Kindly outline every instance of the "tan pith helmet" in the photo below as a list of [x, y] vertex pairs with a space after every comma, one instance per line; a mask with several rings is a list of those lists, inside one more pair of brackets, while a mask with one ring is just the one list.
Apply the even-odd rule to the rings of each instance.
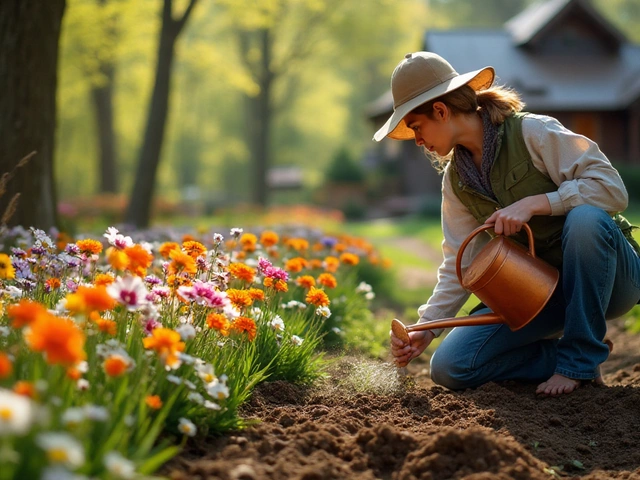
[[443, 58], [435, 53], [423, 52], [408, 53], [405, 57], [396, 67], [391, 78], [391, 88], [394, 105], [394, 111], [383, 127], [378, 130], [374, 136], [374, 140], [378, 142], [387, 137], [399, 140], [409, 140], [415, 138], [414, 132], [407, 127], [403, 119], [410, 112], [417, 107], [427, 102], [467, 84], [476, 91], [489, 88], [493, 83], [495, 76], [494, 68], [490, 66], [461, 75]]

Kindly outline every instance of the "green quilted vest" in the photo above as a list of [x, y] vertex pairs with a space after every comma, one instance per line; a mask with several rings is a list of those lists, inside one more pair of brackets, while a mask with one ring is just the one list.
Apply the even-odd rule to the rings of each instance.
[[[534, 167], [522, 133], [522, 121], [527, 113], [517, 113], [507, 118], [499, 128], [496, 157], [490, 173], [491, 184], [496, 201], [463, 184], [454, 164], [451, 165], [451, 179], [454, 192], [481, 225], [496, 210], [507, 206], [524, 197], [557, 191], [555, 183]], [[566, 216], [533, 216], [528, 223], [534, 234], [536, 255], [558, 268], [562, 264], [561, 236]], [[640, 249], [630, 233], [633, 227], [620, 215], [616, 215], [614, 219], [637, 252]], [[518, 234], [510, 237], [528, 249], [528, 242], [526, 233], [523, 228]]]

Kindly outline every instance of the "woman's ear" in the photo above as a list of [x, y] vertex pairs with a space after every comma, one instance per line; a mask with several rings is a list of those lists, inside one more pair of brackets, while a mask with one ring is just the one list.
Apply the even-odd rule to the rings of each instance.
[[450, 113], [449, 109], [444, 103], [439, 101], [433, 104], [433, 114], [435, 119], [439, 120], [444, 121], [448, 120]]

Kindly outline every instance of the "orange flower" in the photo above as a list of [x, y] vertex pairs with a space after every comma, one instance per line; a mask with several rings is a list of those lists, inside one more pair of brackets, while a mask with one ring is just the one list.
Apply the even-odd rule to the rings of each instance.
[[246, 317], [240, 316], [233, 321], [231, 325], [231, 330], [238, 333], [247, 333], [249, 340], [252, 341], [255, 339], [257, 331], [256, 325], [253, 319]]
[[88, 314], [93, 311], [103, 311], [113, 309], [116, 305], [116, 301], [107, 292], [106, 287], [102, 286], [93, 287], [83, 286], [79, 286], [75, 293], [68, 294], [66, 297], [66, 308], [70, 311], [76, 313], [83, 313]]
[[107, 375], [111, 377], [115, 377], [120, 376], [125, 373], [129, 366], [130, 365], [128, 361], [120, 355], [114, 354], [105, 359], [103, 366], [104, 370]]
[[192, 285], [192, 281], [188, 277], [176, 275], [169, 275], [167, 278], [167, 285], [176, 289], [181, 286], [188, 286]]
[[49, 291], [58, 289], [61, 285], [61, 283], [60, 279], [55, 277], [50, 277], [52, 278], [47, 279], [45, 283], [46, 287], [50, 290]]
[[124, 251], [118, 249], [114, 247], [109, 247], [106, 252], [106, 256], [109, 263], [113, 269], [121, 271], [126, 269], [130, 262], [129, 258]]
[[171, 367], [180, 365], [179, 364], [178, 352], [184, 351], [185, 347], [185, 343], [180, 340], [180, 334], [173, 330], [165, 328], [157, 328], [152, 331], [152, 335], [143, 339], [143, 344], [145, 348], [155, 350], [165, 363], [167, 365]]
[[285, 266], [285, 270], [295, 273], [299, 272], [307, 266], [307, 260], [301, 257], [297, 257], [290, 259], [286, 262]]
[[52, 364], [56, 364], [75, 365], [80, 361], [85, 359], [86, 355], [84, 351], [85, 335], [71, 319], [58, 317], [50, 314], [38, 316], [35, 321], [31, 323], [30, 329], [25, 335], [25, 339], [32, 350], [44, 353], [47, 363]]
[[252, 283], [255, 277], [256, 271], [255, 269], [243, 263], [231, 263], [228, 268], [231, 275], [235, 277], [248, 283]]
[[333, 248], [337, 253], [343, 252], [347, 249], [347, 245], [346, 245], [343, 243], [336, 243]]
[[108, 273], [100, 273], [95, 276], [94, 282], [93, 282], [95, 286], [105, 286], [105, 287], [111, 284], [115, 281], [115, 277], [112, 274]]
[[179, 250], [174, 250], [169, 254], [172, 261], [169, 266], [168, 269], [171, 274], [183, 273], [188, 274], [195, 274], [197, 271], [197, 266], [194, 259], [187, 254]]
[[266, 230], [262, 233], [260, 239], [260, 243], [265, 247], [271, 247], [277, 244], [279, 240], [279, 236], [275, 232]]
[[13, 365], [8, 355], [4, 352], [0, 352], [0, 380], [8, 378], [12, 374], [13, 370]]
[[332, 273], [336, 272], [338, 268], [340, 263], [339, 259], [333, 256], [327, 256], [324, 260], [324, 266], [325, 270]]
[[18, 381], [13, 385], [13, 390], [16, 394], [28, 397], [34, 399], [36, 398], [36, 390], [35, 386], [32, 382], [24, 381]]
[[17, 304], [12, 305], [7, 308], [8, 317], [13, 320], [12, 327], [17, 329], [30, 324], [35, 321], [38, 316], [48, 314], [47, 310], [41, 303], [23, 299]]
[[206, 247], [201, 243], [196, 241], [190, 240], [192, 241], [185, 241], [182, 246], [182, 250], [190, 256], [195, 260], [200, 256], [205, 254], [207, 251]]
[[97, 240], [91, 239], [84, 239], [82, 240], [78, 240], [76, 243], [82, 253], [93, 254], [98, 254], [102, 252], [103, 246], [101, 242]]
[[156, 410], [160, 409], [162, 407], [163, 403], [161, 399], [158, 395], [150, 395], [146, 396], [145, 401], [146, 405], [150, 408]]
[[315, 287], [311, 287], [309, 291], [306, 296], [306, 302], [312, 304], [316, 306], [327, 306], [330, 304], [330, 300], [324, 291]]
[[322, 268], [322, 260], [316, 258], [309, 260], [309, 268], [312, 269], [318, 269]]
[[207, 315], [206, 320], [207, 325], [211, 328], [219, 331], [222, 335], [227, 336], [229, 327], [229, 322], [225, 315], [218, 313], [211, 313]]
[[138, 244], [133, 245], [125, 248], [124, 251], [129, 260], [129, 265], [125, 268], [135, 275], [142, 277], [146, 275], [146, 272], [153, 260], [153, 255], [146, 250], [145, 248]]
[[75, 381], [79, 380], [82, 376], [82, 372], [77, 368], [73, 367], [69, 367], [66, 371], [66, 376], [71, 379]]
[[280, 279], [274, 281], [274, 279], [270, 277], [266, 277], [263, 282], [263, 284], [267, 287], [271, 287], [278, 291], [283, 292], [287, 292], [288, 290], [288, 286], [286, 282], [284, 280]]
[[108, 334], [109, 335], [116, 335], [117, 331], [117, 325], [115, 321], [108, 319], [103, 318], [98, 315], [97, 312], [92, 312], [91, 319], [93, 320], [100, 331]]
[[255, 301], [264, 301], [265, 297], [265, 294], [263, 290], [256, 288], [251, 288], [247, 290], [250, 297]]
[[180, 250], [180, 247], [178, 243], [174, 242], [164, 242], [159, 248], [159, 252], [163, 258], [169, 258], [170, 254], [173, 250]]
[[339, 260], [343, 263], [347, 265], [357, 265], [359, 262], [359, 258], [356, 254], [346, 252], [341, 254]]
[[318, 276], [318, 283], [328, 288], [335, 288], [337, 285], [337, 281], [336, 279], [332, 274], [328, 273], [323, 273]]
[[247, 252], [252, 252], [256, 250], [257, 239], [256, 235], [249, 233], [244, 233], [240, 239], [240, 244], [242, 245], [242, 249]]
[[307, 289], [313, 287], [311, 286], [315, 286], [315, 280], [313, 276], [308, 275], [304, 275], [299, 277], [296, 279], [296, 284], [302, 287]]
[[250, 294], [247, 290], [232, 289], [228, 289], [226, 292], [229, 299], [234, 306], [239, 309], [252, 305], [253, 301]]
[[291, 238], [286, 241], [286, 245], [291, 248], [299, 252], [307, 250], [309, 248], [309, 244], [308, 240], [301, 238]]

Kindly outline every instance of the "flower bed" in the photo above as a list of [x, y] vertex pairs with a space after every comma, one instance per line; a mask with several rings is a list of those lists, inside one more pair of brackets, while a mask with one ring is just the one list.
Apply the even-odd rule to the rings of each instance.
[[131, 478], [152, 473], [178, 452], [188, 437], [198, 434], [217, 434], [246, 426], [238, 411], [256, 385], [267, 379], [307, 384], [322, 376], [326, 365], [321, 348], [328, 337], [339, 343], [343, 325], [366, 310], [374, 292], [357, 277], [357, 264], [366, 263], [371, 269], [383, 266], [370, 244], [350, 236], [328, 237], [311, 230], [245, 232], [235, 227], [226, 238], [217, 233], [162, 238], [137, 232], [127, 237], [111, 226], [101, 240], [86, 238], [75, 241], [36, 230], [13, 229], [3, 240], [14, 245], [0, 256], [0, 278], [4, 310], [0, 322], [0, 478]]

